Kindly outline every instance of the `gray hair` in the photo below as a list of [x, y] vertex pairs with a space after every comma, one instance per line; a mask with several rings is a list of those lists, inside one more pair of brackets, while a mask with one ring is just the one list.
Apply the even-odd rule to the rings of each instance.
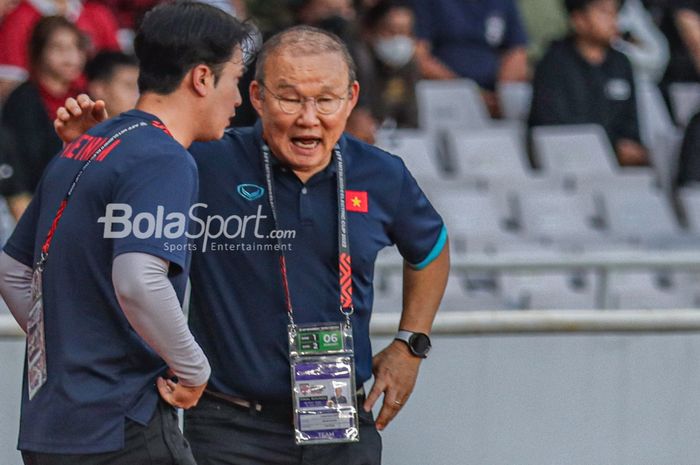
[[337, 53], [341, 55], [348, 68], [349, 85], [356, 81], [356, 65], [346, 46], [337, 35], [315, 27], [304, 25], [292, 27], [274, 35], [264, 43], [258, 55], [255, 72], [255, 81], [264, 82], [264, 69], [267, 59], [274, 54], [283, 52], [298, 56], [305, 56], [323, 53]]

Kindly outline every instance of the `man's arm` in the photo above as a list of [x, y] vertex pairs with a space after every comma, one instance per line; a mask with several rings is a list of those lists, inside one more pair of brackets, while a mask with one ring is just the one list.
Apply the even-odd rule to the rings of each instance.
[[11, 257], [4, 252], [0, 253], [0, 294], [9, 308], [13, 316], [19, 325], [26, 334], [28, 317], [32, 303], [31, 288], [33, 272], [31, 268], [16, 260]]
[[698, 73], [700, 73], [700, 15], [695, 11], [688, 9], [679, 9], [675, 14], [675, 22], [680, 36], [687, 48]]
[[426, 40], [418, 39], [416, 45], [415, 56], [421, 75], [425, 79], [433, 79], [437, 80], [456, 79], [460, 77], [459, 75], [432, 54], [430, 43]]
[[161, 378], [157, 382], [158, 389], [165, 401], [176, 407], [187, 408], [196, 405], [205, 388], [211, 370], [207, 359], [188, 328], [186, 320], [174, 289], [168, 278], [168, 261], [148, 254], [132, 252], [119, 255], [113, 260], [112, 277], [115, 290], [120, 305], [127, 319], [136, 332], [163, 358], [174, 375], [178, 377], [178, 383]]
[[515, 81], [520, 82], [524, 82], [529, 80], [529, 74], [527, 58], [527, 50], [525, 46], [518, 46], [503, 52], [497, 78], [498, 82], [511, 82]]
[[[376, 421], [377, 428], [382, 431], [393, 419], [411, 394], [415, 384], [421, 359], [413, 355], [404, 342], [394, 340], [388, 347], [374, 357], [373, 362], [374, 384], [364, 404], [364, 409], [369, 412], [382, 393], [384, 393], [383, 404]], [[421, 270], [417, 270], [405, 263], [403, 283], [403, 306], [399, 328], [405, 330], [429, 334], [446, 286], [450, 266], [449, 251], [449, 243], [446, 242], [441, 252], [431, 263]]]

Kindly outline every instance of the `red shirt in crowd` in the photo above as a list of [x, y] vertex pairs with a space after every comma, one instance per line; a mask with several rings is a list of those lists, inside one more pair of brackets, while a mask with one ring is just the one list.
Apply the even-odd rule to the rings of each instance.
[[[28, 45], [33, 28], [42, 16], [51, 15], [56, 13], [54, 4], [52, 0], [22, 0], [18, 6], [3, 18], [0, 25], [0, 79], [23, 80], [28, 77]], [[69, 20], [74, 21], [77, 27], [84, 32], [91, 41], [90, 55], [102, 50], [119, 50], [119, 45], [117, 39], [118, 26], [113, 14], [105, 6], [91, 2], [83, 4], [78, 0], [69, 0], [69, 6], [66, 16]]]

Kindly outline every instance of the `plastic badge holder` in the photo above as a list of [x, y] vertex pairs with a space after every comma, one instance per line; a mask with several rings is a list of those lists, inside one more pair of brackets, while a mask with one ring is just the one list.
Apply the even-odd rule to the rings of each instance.
[[343, 323], [325, 324], [289, 325], [290, 358], [293, 396], [295, 435], [296, 444], [301, 445], [359, 442], [358, 418], [352, 328]]

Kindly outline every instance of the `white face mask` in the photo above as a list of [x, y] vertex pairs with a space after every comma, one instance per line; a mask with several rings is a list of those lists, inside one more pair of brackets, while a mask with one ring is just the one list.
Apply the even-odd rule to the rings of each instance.
[[395, 68], [399, 68], [407, 64], [413, 57], [415, 49], [415, 43], [413, 39], [407, 36], [400, 35], [389, 38], [379, 38], [374, 44], [374, 50], [378, 58], [387, 65]]

